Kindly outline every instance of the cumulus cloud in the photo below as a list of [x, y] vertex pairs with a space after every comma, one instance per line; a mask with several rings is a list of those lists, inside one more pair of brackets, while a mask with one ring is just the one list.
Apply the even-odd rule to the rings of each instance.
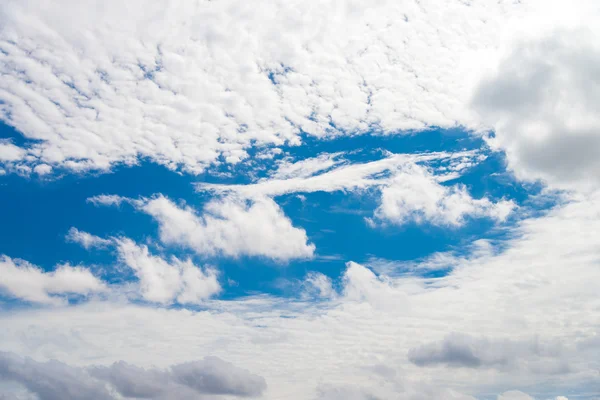
[[196, 304], [220, 292], [221, 287], [218, 281], [217, 270], [210, 268], [201, 268], [193, 264], [190, 259], [182, 260], [172, 257], [170, 262], [151, 254], [146, 246], [139, 246], [131, 240], [126, 238], [116, 239], [118, 255], [122, 262], [133, 270], [139, 280], [141, 296], [148, 301], [166, 304], [176, 301], [182, 304]]
[[389, 311], [400, 310], [408, 305], [406, 294], [403, 290], [395, 286], [393, 281], [384, 276], [377, 276], [369, 269], [355, 262], [348, 262], [342, 278], [343, 286], [342, 292], [345, 300], [361, 303], [366, 303], [377, 309]]
[[51, 174], [53, 170], [52, 166], [45, 164], [39, 164], [34, 167], [33, 172], [35, 172], [37, 175], [42, 176], [46, 175]]
[[330, 299], [335, 297], [337, 293], [333, 286], [332, 280], [327, 276], [321, 273], [317, 272], [309, 272], [306, 276], [303, 282], [303, 293], [302, 293], [304, 297], [314, 297], [324, 299]]
[[251, 200], [233, 197], [212, 200], [204, 207], [202, 215], [198, 215], [195, 210], [188, 206], [181, 208], [162, 195], [142, 203], [139, 208], [156, 219], [159, 224], [159, 233], [161, 241], [167, 244], [184, 246], [201, 255], [213, 255], [218, 254], [232, 257], [247, 256], [264, 256], [281, 262], [296, 258], [312, 258], [316, 246], [308, 242], [307, 234], [303, 229], [294, 227], [278, 205], [270, 198], [255, 198]]
[[381, 192], [381, 203], [370, 222], [375, 223], [379, 221], [400, 225], [412, 221], [419, 223], [427, 222], [437, 225], [459, 226], [465, 223], [465, 217], [487, 217], [502, 221], [506, 219], [515, 206], [514, 202], [503, 200], [495, 203], [487, 198], [476, 199], [472, 198], [463, 185], [444, 186], [439, 183], [431, 172], [424, 167], [413, 163], [404, 167]]
[[161, 194], [151, 198], [132, 199], [114, 195], [101, 195], [88, 198], [87, 201], [95, 205], [119, 205], [125, 202], [130, 204], [137, 209], [153, 217], [159, 223], [159, 237], [164, 244], [180, 246], [191, 250], [202, 256], [226, 256], [230, 257], [251, 256], [262, 256], [281, 262], [299, 258], [313, 258], [315, 245], [309, 242], [305, 230], [293, 226], [291, 220], [285, 216], [278, 204], [270, 198], [261, 196], [249, 198], [233, 195], [214, 198], [205, 205], [201, 214], [188, 205], [180, 206]]
[[106, 289], [104, 284], [88, 270], [82, 267], [75, 267], [67, 264], [59, 265], [54, 271], [45, 271], [40, 268], [25, 261], [11, 258], [3, 255], [0, 259], [0, 289], [13, 297], [30, 302], [55, 305], [63, 303], [68, 295], [89, 295], [90, 293], [101, 292]]
[[81, 231], [74, 227], [71, 227], [66, 236], [67, 241], [79, 244], [87, 250], [94, 248], [102, 248], [108, 246], [113, 242], [110, 240], [101, 238], [97, 236], [91, 234], [87, 232]]
[[8, 142], [4, 142], [0, 141], [0, 162], [13, 162], [18, 161], [25, 157], [26, 153], [23, 149], [13, 144]]
[[38, 362], [28, 358], [22, 358], [12, 353], [0, 352], [0, 380], [18, 382], [41, 400], [78, 400], [83, 398], [93, 400], [113, 400], [121, 398], [143, 398], [161, 400], [174, 399], [209, 399], [210, 395], [251, 396], [258, 396], [267, 389], [265, 379], [216, 357], [206, 357], [201, 360], [177, 364], [165, 369], [150, 368], [146, 369], [121, 361], [108, 366], [77, 367], [53, 360], [46, 362]]
[[[374, 217], [368, 220], [373, 226], [386, 223], [400, 225], [414, 221], [418, 223], [426, 222], [437, 225], [456, 226], [463, 225], [468, 217], [477, 218], [485, 217], [500, 221], [504, 221], [516, 206], [513, 201], [505, 200], [494, 202], [485, 197], [476, 199], [471, 196], [463, 184], [443, 185], [442, 182], [460, 177], [462, 171], [479, 162], [481, 155], [475, 152], [441, 153], [417, 154], [387, 154], [381, 159], [364, 163], [346, 163], [340, 160], [334, 162], [339, 155], [333, 154], [304, 160], [291, 164], [285, 164], [282, 172], [278, 169], [269, 177], [249, 185], [197, 184], [197, 189], [210, 191], [223, 194], [234, 194], [249, 198], [297, 193], [349, 191], [347, 192], [376, 188], [381, 191], [380, 206], [375, 210]], [[436, 169], [426, 165], [435, 161], [444, 165]]]
[[480, 84], [473, 100], [474, 107], [494, 130], [495, 135], [489, 141], [493, 147], [506, 153], [509, 168], [521, 179], [534, 180], [540, 179], [551, 185], [570, 188], [598, 188], [598, 171], [600, 167], [600, 161], [597, 155], [600, 150], [600, 48], [595, 34], [587, 30], [561, 30], [535, 39], [523, 40], [500, 62], [495, 73]]

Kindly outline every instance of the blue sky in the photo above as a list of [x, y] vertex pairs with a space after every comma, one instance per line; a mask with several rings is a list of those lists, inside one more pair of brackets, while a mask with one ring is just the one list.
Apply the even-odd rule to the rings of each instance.
[[[2, 233], [0, 252], [35, 264], [47, 271], [53, 270], [57, 264], [92, 265], [103, 270], [103, 278], [110, 282], [124, 279], [135, 280], [135, 276], [122, 277], [110, 267], [119, 261], [112, 249], [87, 250], [65, 238], [72, 227], [102, 237], [125, 236], [141, 243], [157, 242], [157, 225], [152, 218], [126, 206], [115, 208], [96, 207], [86, 199], [103, 194], [114, 194], [126, 197], [149, 197], [160, 194], [200, 210], [212, 197], [194, 190], [194, 182], [247, 183], [266, 177], [267, 170], [276, 168], [273, 161], [248, 166], [227, 167], [231, 175], [224, 177], [208, 172], [200, 176], [190, 176], [144, 161], [134, 166], [121, 166], [106, 174], [61, 175], [49, 177], [26, 177], [10, 174], [0, 177], [4, 195], [1, 201], [2, 219], [6, 228]], [[369, 190], [363, 193], [330, 193], [286, 194], [274, 198], [292, 224], [306, 230], [309, 240], [317, 246], [315, 259], [278, 262], [262, 257], [244, 256], [232, 259], [224, 257], [200, 257], [182, 249], [157, 246], [164, 255], [192, 256], [198, 261], [219, 264], [225, 289], [219, 297], [229, 299], [256, 293], [298, 296], [298, 288], [284, 284], [303, 279], [308, 271], [318, 271], [336, 280], [345, 268], [345, 259], [367, 264], [371, 258], [405, 262], [426, 257], [434, 253], [452, 251], [460, 253], [473, 241], [479, 239], [496, 240], [520, 218], [517, 214], [500, 225], [486, 218], [469, 218], [464, 224], [456, 227], [414, 222], [377, 229], [368, 226], [365, 220], [377, 206], [377, 190]], [[482, 139], [460, 130], [432, 129], [427, 133], [386, 136], [365, 135], [321, 141], [308, 140], [305, 145], [282, 148], [288, 158], [296, 162], [321, 154], [343, 152], [352, 163], [364, 163], [382, 158], [382, 150], [397, 153], [414, 153], [475, 150], [488, 157], [447, 184], [464, 184], [475, 198], [488, 197], [494, 200], [508, 199], [527, 209], [529, 196], [539, 194], [539, 187], [518, 182], [507, 172], [502, 154], [492, 152]], [[16, 134], [9, 126], [3, 125], [3, 137], [12, 138]], [[445, 274], [449, 270], [443, 269], [436, 274]], [[545, 208], [534, 207], [537, 212]]]
[[0, 7], [0, 400], [238, 399], [299, 400], [600, 400], [600, 301], [597, 294], [600, 252], [593, 239], [600, 230], [600, 109], [599, 9], [595, 1], [414, 1], [191, 1], [6, 0]]

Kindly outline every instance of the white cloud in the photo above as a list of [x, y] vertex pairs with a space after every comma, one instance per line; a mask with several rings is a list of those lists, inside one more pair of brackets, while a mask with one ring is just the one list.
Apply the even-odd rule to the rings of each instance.
[[333, 284], [330, 278], [323, 274], [318, 272], [309, 272], [306, 276], [303, 282], [303, 293], [302, 293], [304, 297], [314, 297], [322, 299], [329, 299], [333, 298], [337, 296], [335, 289], [333, 288]]
[[[444, 186], [440, 182], [460, 177], [460, 172], [480, 162], [482, 155], [472, 152], [408, 154], [386, 154], [384, 158], [370, 162], [349, 164], [337, 159], [340, 154], [329, 154], [292, 163], [286, 163], [270, 177], [249, 185], [197, 184], [197, 190], [206, 190], [221, 194], [233, 193], [249, 198], [297, 193], [348, 191], [357, 191], [378, 187], [381, 191], [381, 203], [375, 212], [374, 218], [367, 220], [374, 225], [381, 223], [403, 224], [413, 221], [420, 223], [427, 222], [438, 225], [459, 226], [464, 224], [466, 217], [488, 217], [503, 222], [516, 206], [512, 201], [502, 200], [495, 203], [485, 197], [478, 199], [472, 198], [463, 185]], [[441, 165], [435, 170], [424, 165], [433, 161], [441, 161]]]
[[361, 265], [354, 262], [348, 262], [343, 277], [343, 294], [345, 300], [360, 303], [367, 303], [375, 309], [394, 312], [408, 305], [408, 300], [407, 295], [404, 291], [399, 289], [392, 280], [384, 276], [377, 276], [370, 270]]
[[39, 162], [79, 171], [91, 168], [106, 169], [114, 162], [134, 163], [142, 156], [173, 168], [180, 167], [191, 173], [200, 173], [207, 165], [219, 162], [237, 163], [247, 156], [245, 150], [255, 144], [262, 145], [299, 144], [301, 131], [318, 138], [350, 132], [417, 130], [433, 126], [446, 127], [479, 125], [466, 106], [473, 78], [481, 69], [481, 59], [493, 55], [506, 36], [533, 20], [556, 22], [558, 15], [575, 15], [587, 9], [583, 0], [559, 7], [543, 1], [510, 2], [382, 1], [364, 3], [351, 0], [322, 2], [318, 8], [307, 2], [267, 1], [248, 3], [237, 0], [149, 4], [143, 0], [130, 1], [126, 7], [116, 0], [105, 1], [101, 12], [92, 2], [70, 0], [48, 3], [37, 0], [8, 0], [3, 8], [0, 39], [2, 117], [29, 138], [41, 141], [29, 151]]
[[495, 131], [495, 137], [489, 141], [493, 147], [506, 153], [509, 168], [521, 179], [532, 180], [540, 179], [551, 185], [565, 188], [597, 188], [600, 162], [597, 156], [600, 149], [600, 53], [597, 36], [587, 29], [561, 30], [533, 39], [523, 40], [500, 62], [494, 74], [481, 82], [473, 101], [475, 108]]
[[36, 166], [35, 166], [33, 170], [34, 172], [40, 176], [48, 175], [48, 174], [52, 173], [53, 169], [50, 165], [44, 164], [40, 164]]
[[[196, 174], [211, 163], [243, 161], [248, 146], [298, 143], [299, 129], [317, 136], [331, 136], [331, 124], [349, 132], [463, 125], [480, 128], [479, 120], [468, 112], [469, 82], [479, 75], [479, 59], [488, 58], [506, 32], [528, 24], [530, 15], [547, 24], [546, 14], [576, 21], [582, 2], [522, 1], [518, 2], [358, 1], [324, 2], [317, 7], [309, 2], [184, 2], [171, 7], [145, 2], [103, 3], [101, 8], [84, 1], [46, 2], [8, 0], [0, 15], [0, 113], [28, 137], [38, 140], [27, 152], [2, 144], [0, 156], [24, 173], [42, 165], [79, 171], [91, 168], [108, 169], [113, 162], [135, 163], [141, 157]], [[581, 393], [597, 393], [600, 352], [596, 337], [600, 321], [598, 291], [600, 249], [593, 240], [600, 228], [600, 200], [596, 193], [555, 209], [541, 218], [522, 221], [503, 243], [503, 251], [480, 251], [459, 257], [449, 253], [410, 267], [430, 269], [450, 264], [453, 272], [441, 278], [377, 274], [356, 263], [348, 263], [338, 296], [325, 276], [309, 275], [305, 285], [324, 299], [316, 303], [259, 295], [232, 301], [207, 300], [220, 286], [211, 271], [177, 259], [166, 260], [127, 239], [119, 239], [119, 255], [138, 275], [143, 298], [156, 303], [203, 303], [203, 311], [97, 301], [53, 310], [17, 309], [0, 312], [1, 348], [42, 359], [57, 358], [78, 365], [94, 362], [108, 364], [125, 358], [144, 368], [166, 368], [208, 354], [220, 355], [267, 377], [266, 399], [310, 399], [316, 395], [419, 399], [474, 399], [469, 395], [500, 393], [499, 400], [532, 398], [510, 389], [526, 387], [546, 399], [573, 388]], [[202, 214], [162, 197], [138, 200], [102, 195], [89, 200], [96, 205], [128, 202], [157, 219], [163, 243], [185, 246], [203, 255], [260, 255], [281, 260], [315, 255], [304, 230], [294, 227], [270, 197], [295, 192], [359, 190], [376, 187], [382, 189], [381, 221], [425, 220], [443, 224], [460, 224], [468, 214], [503, 219], [510, 205], [472, 197], [463, 187], [441, 185], [442, 180], [457, 176], [469, 162], [453, 164], [449, 175], [423, 173], [427, 179], [412, 186], [396, 172], [424, 160], [396, 154], [372, 163], [351, 165], [327, 155], [301, 163], [282, 163], [279, 176], [244, 187], [202, 186], [228, 195], [209, 203]], [[503, 73], [482, 83], [475, 105], [487, 125], [497, 130], [492, 145], [507, 152], [509, 165], [521, 179], [540, 178], [560, 187], [597, 186], [597, 89], [595, 37], [563, 35], [521, 45], [500, 67]], [[52, 273], [5, 257], [0, 264], [0, 286], [13, 296], [34, 302], [57, 303], [68, 293], [85, 294], [102, 285], [87, 270], [63, 265]], [[561, 351], [542, 357], [525, 345], [531, 332], [539, 333], [542, 343], [558, 343]], [[384, 365], [399, 373], [384, 377], [364, 367]], [[430, 368], [409, 362], [411, 348], [416, 351]], [[450, 332], [463, 332], [467, 339], [460, 343], [447, 339]], [[473, 368], [455, 368], [457, 351], [463, 364]], [[553, 368], [568, 358], [569, 369]], [[507, 343], [508, 355], [497, 349]]]
[[[358, 264], [351, 263], [342, 277], [340, 294], [329, 301], [310, 302], [259, 295], [234, 301], [206, 300], [202, 312], [105, 302], [97, 302], [52, 310], [18, 310], [0, 314], [3, 336], [0, 348], [42, 359], [54, 356], [65, 362], [84, 363], [91, 357], [104, 365], [123, 358], [136, 365], [164, 367], [190, 359], [191, 353], [216, 355], [260, 373], [270, 384], [265, 399], [313, 399], [321, 383], [340, 387], [354, 386], [367, 393], [384, 398], [428, 399], [447, 390], [481, 399], [522, 387], [542, 400], [570, 393], [594, 393], [597, 388], [597, 361], [600, 355], [596, 332], [600, 319], [597, 291], [599, 248], [589, 239], [599, 229], [600, 221], [595, 217], [600, 209], [600, 200], [595, 197], [561, 206], [542, 217], [524, 220], [514, 229], [509, 229], [501, 251], [477, 251], [454, 259], [452, 272], [443, 278], [420, 278], [413, 275], [379, 276]], [[480, 361], [480, 367], [456, 368], [442, 362], [422, 367], [409, 362], [409, 350], [443, 343], [451, 332], [459, 332], [469, 338], [465, 344]], [[381, 365], [398, 370], [392, 378], [367, 371], [364, 366]], [[554, 368], [567, 360], [569, 368]]]
[[12, 259], [3, 255], [0, 259], [0, 289], [13, 297], [30, 302], [57, 305], [63, 303], [68, 295], [72, 294], [81, 295], [87, 295], [91, 293], [105, 291], [105, 285], [88, 270], [81, 267], [74, 267], [67, 264], [58, 266], [55, 270], [46, 272], [39, 268], [23, 260]]
[[26, 154], [24, 150], [17, 146], [13, 144], [8, 142], [4, 142], [0, 141], [0, 162], [13, 162], [18, 161], [24, 158]]
[[463, 185], [444, 186], [437, 182], [436, 177], [424, 167], [415, 164], [405, 166], [392, 178], [390, 183], [382, 189], [380, 205], [375, 212], [375, 218], [371, 222], [381, 221], [400, 225], [412, 221], [419, 223], [427, 222], [437, 225], [459, 226], [465, 223], [465, 217], [487, 217], [502, 221], [506, 219], [515, 206], [514, 202], [504, 200], [494, 203], [487, 198], [476, 199], [472, 198]]
[[104, 239], [97, 236], [91, 234], [87, 232], [81, 231], [74, 227], [71, 227], [66, 236], [67, 241], [79, 244], [87, 250], [94, 248], [101, 248], [106, 247], [112, 243], [112, 241], [108, 239]]
[[214, 198], [204, 206], [202, 215], [190, 206], [179, 206], [169, 199], [161, 195], [150, 198], [132, 199], [114, 195], [101, 195], [88, 198], [87, 201], [96, 205], [119, 205], [125, 202], [151, 216], [159, 223], [159, 238], [164, 244], [182, 246], [192, 250], [202, 256], [224, 255], [229, 257], [252, 256], [262, 256], [281, 262], [299, 258], [310, 258], [314, 256], [315, 246], [309, 242], [305, 230], [293, 226], [291, 220], [285, 216], [282, 210], [271, 198], [258, 196], [248, 199], [230, 194], [220, 198]]
[[169, 304], [176, 301], [181, 304], [197, 304], [219, 293], [221, 289], [217, 276], [217, 271], [211, 268], [201, 268], [193, 264], [190, 259], [183, 261], [175, 257], [169, 262], [160, 257], [151, 254], [146, 246], [139, 246], [128, 238], [116, 239], [119, 257], [123, 263], [133, 270], [139, 280], [140, 291], [142, 298], [148, 301], [164, 304]]
[[88, 198], [87, 202], [91, 203], [96, 206], [120, 206], [124, 202], [129, 202], [130, 199], [116, 195], [109, 195], [101, 194], [103, 195], [98, 195]]
[[316, 157], [304, 159], [296, 162], [292, 162], [289, 160], [283, 160], [277, 164], [277, 169], [269, 176], [273, 179], [283, 180], [293, 178], [306, 178], [335, 167], [343, 162], [340, 158], [343, 153], [325, 153]]
[[248, 200], [232, 197], [211, 200], [203, 209], [203, 214], [199, 215], [189, 206], [181, 208], [165, 197], [159, 196], [152, 199], [142, 201], [138, 207], [158, 221], [160, 238], [163, 243], [185, 246], [202, 255], [212, 255], [219, 254], [232, 257], [247, 256], [264, 256], [281, 262], [296, 258], [312, 258], [316, 246], [310, 243], [304, 230], [293, 226], [291, 222], [273, 200], [268, 198], [258, 198]]
[[391, 260], [374, 257], [369, 258], [365, 264], [371, 269], [381, 275], [395, 277], [402, 275], [417, 274], [429, 271], [436, 271], [451, 270], [467, 262], [469, 258], [481, 258], [494, 255], [497, 251], [489, 240], [480, 239], [467, 246], [461, 246], [461, 250], [467, 255], [460, 255], [455, 251], [439, 252], [433, 253], [423, 258], [414, 260]]
[[[248, 198], [263, 196], [272, 197], [292, 193], [330, 192], [343, 191], [357, 191], [389, 184], [389, 175], [407, 165], [412, 165], [418, 162], [442, 161], [449, 163], [457, 159], [471, 160], [477, 156], [477, 152], [469, 151], [453, 153], [440, 152], [417, 154], [399, 154], [385, 153], [381, 159], [364, 163], [346, 163], [336, 159], [335, 168], [331, 169], [331, 159], [338, 155], [332, 155], [300, 161], [296, 163], [284, 165], [283, 174], [287, 179], [277, 179], [279, 171], [275, 171], [274, 178], [261, 179], [257, 183], [244, 185], [232, 185], [197, 183], [196, 188], [200, 191], [211, 191], [219, 193], [235, 193]], [[454, 172], [450, 174], [440, 174], [437, 179], [441, 180], [458, 177], [458, 173]], [[294, 175], [288, 171], [295, 171]], [[305, 169], [310, 165], [309, 171]]]

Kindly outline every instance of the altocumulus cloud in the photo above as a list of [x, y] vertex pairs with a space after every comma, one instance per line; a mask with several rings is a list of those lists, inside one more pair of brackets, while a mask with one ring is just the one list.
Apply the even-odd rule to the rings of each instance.
[[266, 389], [267, 385], [263, 378], [216, 357], [207, 357], [201, 360], [177, 364], [165, 369], [147, 368], [136, 367], [123, 361], [107, 366], [76, 367], [58, 361], [38, 362], [29, 358], [23, 358], [11, 353], [0, 352], [0, 380], [16, 382], [22, 385], [41, 400], [77, 400], [81, 399], [100, 400], [110, 400], [122, 398], [171, 399], [196, 399], [211, 398], [210, 395], [225, 395], [247, 397], [260, 396]]
[[214, 163], [236, 164], [249, 157], [247, 149], [254, 145], [301, 144], [301, 132], [316, 137], [375, 131], [389, 133], [430, 127], [480, 126], [467, 105], [471, 92], [471, 77], [478, 77], [481, 52], [493, 52], [503, 39], [501, 32], [515, 28], [509, 23], [520, 18], [524, 26], [542, 12], [563, 17], [585, 9], [585, 5], [548, 8], [546, 1], [510, 2], [382, 1], [371, 3], [325, 1], [317, 8], [303, 2], [263, 1], [250, 5], [238, 0], [149, 4], [144, 1], [133, 1], [124, 9], [117, 0], [106, 1], [100, 13], [91, 1], [62, 0], [60, 8], [37, 0], [7, 0], [0, 17], [1, 103], [3, 118], [37, 143], [18, 154], [11, 150], [9, 156], [20, 171], [27, 172], [35, 165], [58, 166], [76, 171], [92, 169], [109, 170], [114, 163], [134, 163], [144, 156], [171, 168], [198, 174]]

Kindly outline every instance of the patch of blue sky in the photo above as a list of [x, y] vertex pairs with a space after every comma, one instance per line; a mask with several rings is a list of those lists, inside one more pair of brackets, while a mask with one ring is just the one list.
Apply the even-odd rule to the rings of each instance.
[[[267, 175], [275, 166], [273, 160], [261, 160], [257, 158], [255, 163], [230, 169], [231, 175], [221, 175], [217, 169], [198, 176], [181, 174], [147, 161], [135, 166], [118, 166], [109, 174], [66, 175], [50, 181], [34, 177], [28, 178], [12, 174], [0, 176], [0, 219], [4, 228], [0, 231], [0, 253], [15, 258], [21, 258], [48, 270], [60, 263], [95, 265], [106, 281], [115, 282], [123, 279], [122, 271], [115, 273], [116, 253], [112, 248], [86, 250], [64, 240], [71, 226], [101, 237], [126, 236], [140, 243], [149, 243], [152, 251], [163, 256], [191, 257], [198, 265], [208, 264], [216, 266], [221, 272], [221, 279], [224, 289], [221, 298], [233, 298], [255, 293], [297, 295], [296, 287], [280, 282], [298, 282], [310, 271], [317, 271], [338, 280], [347, 261], [366, 262], [373, 258], [401, 261], [415, 260], [442, 251], [464, 252], [475, 239], [500, 240], [506, 231], [488, 219], [470, 218], [464, 226], [458, 228], [438, 227], [428, 224], [409, 223], [401, 226], [371, 228], [365, 221], [377, 207], [378, 190], [372, 189], [360, 193], [324, 192], [282, 195], [275, 199], [295, 226], [306, 230], [309, 240], [317, 246], [315, 259], [292, 261], [284, 265], [259, 257], [242, 257], [234, 259], [220, 257], [200, 258], [185, 249], [152, 245], [158, 242], [157, 224], [148, 216], [125, 204], [118, 207], [98, 207], [86, 202], [87, 198], [101, 194], [113, 194], [135, 198], [161, 193], [177, 202], [184, 202], [199, 210], [210, 198], [210, 193], [195, 192], [193, 183], [201, 181], [220, 183], [248, 183]], [[503, 198], [510, 199], [521, 205], [526, 204], [530, 196], [539, 194], [540, 186], [519, 184], [505, 171], [505, 163], [501, 156], [486, 149], [483, 140], [458, 129], [452, 130], [433, 129], [419, 134], [388, 136], [363, 135], [326, 140], [306, 138], [303, 146], [286, 146], [283, 153], [296, 161], [316, 156], [321, 153], [345, 152], [348, 162], [368, 162], [382, 157], [381, 150], [399, 153], [476, 150], [484, 152], [487, 158], [477, 165], [465, 171], [461, 177], [445, 184], [464, 183], [475, 198], [487, 196], [495, 200]], [[432, 277], [446, 274], [448, 269], [423, 273]], [[553, 205], [552, 200], [535, 206], [545, 210]], [[10, 136], [11, 128], [3, 126], [3, 135]], [[512, 218], [503, 227], [514, 225], [517, 219]], [[128, 279], [133, 279], [133, 275], [124, 275]]]
[[[31, 145], [35, 143], [36, 141], [27, 138], [11, 126], [1, 121], [0, 122], [0, 140], [4, 140], [8, 141], [13, 144], [22, 147], [26, 147]], [[11, 115], [6, 113], [6, 120], [11, 120]], [[0, 106], [3, 104], [0, 102]]]
[[313, 157], [325, 153], [344, 153], [344, 158], [351, 162], [367, 162], [382, 158], [382, 151], [397, 153], [453, 152], [485, 149], [485, 143], [482, 138], [471, 134], [463, 129], [444, 129], [432, 128], [421, 132], [409, 132], [398, 134], [360, 134], [345, 136], [333, 136], [329, 138], [319, 138], [306, 134], [302, 136], [302, 145], [285, 145], [278, 147], [282, 152], [271, 158], [263, 158], [262, 156], [272, 148], [255, 146], [247, 150], [249, 157], [243, 162], [234, 165], [223, 163], [209, 169], [209, 173], [199, 177], [198, 181], [214, 183], [241, 184], [249, 183], [256, 179], [267, 177], [269, 172], [275, 168], [277, 162], [285, 158], [295, 161]]

